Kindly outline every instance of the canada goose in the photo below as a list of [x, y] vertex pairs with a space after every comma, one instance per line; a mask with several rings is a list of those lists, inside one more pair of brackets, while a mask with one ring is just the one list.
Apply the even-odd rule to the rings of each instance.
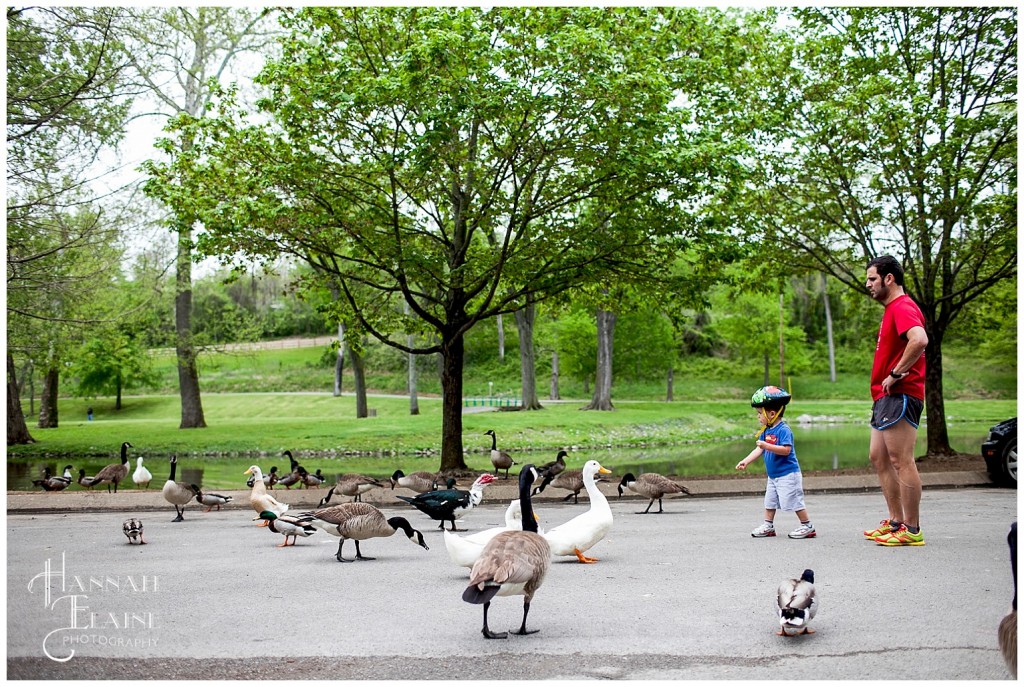
[[127, 449], [132, 446], [129, 442], [123, 442], [121, 446], [121, 462], [107, 465], [92, 478], [90, 486], [94, 486], [107, 484], [109, 494], [111, 483], [114, 487], [114, 493], [117, 493], [118, 483], [128, 476], [128, 462]]
[[582, 469], [582, 478], [590, 500], [590, 508], [585, 512], [558, 526], [547, 531], [543, 535], [550, 545], [552, 554], [558, 556], [570, 556], [575, 555], [580, 563], [594, 563], [600, 559], [584, 556], [585, 552], [603, 539], [613, 524], [613, 516], [606, 497], [596, 486], [595, 474], [610, 474], [611, 471], [604, 468], [595, 460], [589, 460]]
[[86, 476], [86, 469], [79, 469], [79, 477], [77, 481], [80, 486], [87, 489], [92, 489], [93, 485], [92, 482], [95, 478], [92, 476]]
[[328, 493], [318, 504], [319, 508], [325, 507], [335, 493], [342, 496], [348, 496], [353, 498], [353, 502], [362, 502], [362, 494], [376, 487], [383, 487], [382, 483], [376, 479], [359, 474], [353, 473], [346, 473], [339, 478], [337, 484], [329, 489]]
[[463, 536], [445, 530], [443, 534], [447, 551], [452, 562], [456, 565], [471, 568], [479, 558], [487, 543], [502, 531], [522, 531], [522, 511], [519, 499], [513, 499], [505, 511], [505, 526], [491, 528]]
[[809, 628], [809, 624], [815, 615], [818, 607], [818, 601], [814, 584], [814, 574], [812, 570], [806, 568], [799, 579], [792, 579], [784, 580], [779, 586], [777, 595], [778, 613], [780, 628], [777, 634], [781, 636], [791, 636], [797, 634], [811, 634], [815, 631]]
[[267, 487], [264, 483], [261, 469], [257, 465], [253, 465], [244, 472], [255, 477], [250, 497], [250, 505], [258, 515], [252, 520], [262, 520], [260, 527], [268, 526], [269, 522], [261, 515], [265, 511], [270, 511], [280, 515], [287, 511], [289, 506], [278, 501], [267, 493]]
[[172, 455], [170, 459], [170, 474], [162, 489], [162, 493], [164, 498], [176, 508], [177, 517], [171, 522], [178, 522], [183, 521], [184, 506], [191, 501], [194, 495], [190, 485], [176, 482], [175, 480], [176, 470], [176, 456]]
[[483, 604], [483, 637], [490, 639], [507, 637], [508, 632], [496, 633], [489, 630], [487, 617], [491, 599], [496, 596], [524, 595], [522, 626], [514, 634], [525, 635], [537, 632], [526, 630], [526, 622], [533, 596], [542, 583], [550, 565], [551, 550], [547, 541], [537, 533], [537, 522], [532, 510], [531, 491], [539, 473], [531, 463], [522, 467], [519, 477], [519, 498], [523, 515], [523, 531], [500, 532], [488, 543], [472, 568], [469, 583], [462, 596], [463, 600], [475, 604]]
[[207, 506], [204, 512], [210, 512], [214, 506], [219, 511], [222, 505], [229, 503], [233, 497], [209, 492], [202, 492], [199, 486], [191, 483], [189, 486], [195, 496], [195, 500], [202, 505]]
[[430, 517], [439, 521], [439, 529], [444, 530], [444, 521], [451, 521], [451, 531], [459, 531], [455, 525], [456, 512], [472, 509], [480, 503], [482, 499], [484, 487], [494, 481], [495, 477], [489, 473], [484, 473], [475, 480], [469, 491], [452, 489], [437, 490], [420, 494], [415, 497], [397, 496], [398, 499], [405, 501]]
[[418, 493], [423, 493], [437, 489], [437, 474], [426, 471], [419, 471], [406, 475], [399, 469], [392, 474], [390, 481], [392, 490], [397, 486], [409, 489]]
[[564, 458], [568, 455], [566, 451], [560, 449], [555, 460], [548, 462], [538, 468], [538, 472], [542, 479], [540, 485], [534, 488], [533, 496], [543, 491], [547, 485], [560, 474], [565, 471], [566, 465]]
[[44, 479], [32, 481], [33, 485], [41, 487], [45, 491], [60, 491], [66, 489], [73, 480], [72, 469], [71, 464], [64, 467], [63, 476], [52, 476], [48, 467], [44, 467]]
[[505, 480], [509, 478], [509, 470], [512, 466], [517, 464], [508, 453], [497, 449], [496, 442], [496, 435], [493, 430], [488, 430], [484, 435], [490, 435], [492, 439], [492, 446], [490, 452], [490, 460], [495, 469], [494, 477], [497, 477], [499, 469], [504, 469], [506, 472]]
[[618, 486], [618, 494], [620, 499], [625, 488], [650, 499], [647, 509], [637, 514], [647, 514], [656, 499], [659, 504], [659, 513], [663, 513], [662, 498], [665, 494], [682, 493], [690, 494], [688, 488], [666, 477], [656, 473], [644, 473], [637, 477], [628, 472], [622, 479]]
[[413, 528], [405, 518], [401, 517], [386, 518], [382, 512], [371, 504], [353, 502], [349, 502], [303, 514], [303, 520], [308, 519], [309, 523], [327, 533], [340, 538], [336, 559], [340, 562], [351, 562], [342, 556], [342, 550], [345, 540], [350, 539], [355, 540], [356, 556], [355, 560], [375, 560], [361, 554], [359, 542], [366, 539], [391, 536], [400, 528], [412, 542], [429, 551], [429, 549], [421, 533]]
[[309, 518], [305, 518], [283, 514], [279, 515], [271, 511], [263, 511], [260, 515], [268, 524], [268, 530], [284, 535], [284, 542], [276, 546], [281, 547], [289, 546], [287, 537], [292, 536], [292, 542], [291, 547], [295, 545], [298, 536], [308, 537], [316, 532], [316, 528], [309, 523]]
[[998, 628], [998, 642], [1000, 650], [1009, 671], [1015, 680], [1017, 676], [1017, 580], [1016, 569], [1017, 547], [1017, 524], [1015, 520], [1011, 525], [1007, 538], [1010, 554], [1011, 569], [1013, 577], [1014, 589], [1014, 594], [1012, 602], [1012, 609], [1001, 621]]
[[128, 539], [130, 544], [137, 544], [141, 545], [146, 544], [143, 538], [144, 528], [141, 520], [135, 518], [131, 518], [123, 522], [123, 532]]
[[568, 470], [564, 471], [551, 480], [550, 486], [571, 491], [561, 501], [567, 501], [572, 497], [574, 504], [578, 504], [578, 494], [586, 487], [583, 478], [583, 471], [581, 470]]
[[137, 459], [137, 467], [133, 473], [132, 478], [133, 482], [138, 486], [142, 488], [148, 488], [152, 478], [151, 472], [143, 466], [143, 457], [139, 456]]
[[[272, 466], [269, 473], [263, 477], [264, 484], [266, 485], [269, 490], [273, 490], [273, 486], [277, 483], [279, 478], [277, 472], [279, 467], [275, 466]], [[245, 484], [250, 488], [253, 486], [256, 477], [251, 475]]]

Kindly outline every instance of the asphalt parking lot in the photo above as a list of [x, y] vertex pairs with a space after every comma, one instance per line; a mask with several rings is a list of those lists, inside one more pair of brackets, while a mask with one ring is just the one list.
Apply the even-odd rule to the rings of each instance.
[[[129, 512], [7, 514], [8, 677], [14, 679], [659, 679], [682, 680], [729, 679], [1009, 679], [996, 643], [996, 628], [1014, 596], [1005, 535], [1018, 510], [1015, 490], [980, 487], [926, 490], [922, 506], [926, 547], [885, 548], [864, 540], [859, 532], [884, 516], [878, 492], [809, 495], [807, 505], [820, 536], [812, 540], [752, 539], [748, 531], [761, 520], [760, 496], [666, 499], [663, 515], [637, 515], [647, 500], [612, 500], [615, 523], [608, 537], [589, 552], [602, 560], [593, 566], [558, 558], [534, 600], [528, 623], [540, 633], [494, 641], [481, 637], [482, 609], [460, 600], [469, 572], [450, 563], [437, 524], [410, 508], [386, 507], [387, 515], [403, 514], [428, 538], [428, 552], [401, 536], [364, 542], [361, 550], [376, 561], [337, 563], [337, 540], [321, 532], [291, 548], [276, 548], [282, 537], [255, 527], [247, 510], [187, 514], [184, 523], [171, 523], [172, 510], [142, 513], [148, 546], [129, 546], [120, 529]], [[822, 604], [811, 635], [786, 639], [775, 635], [774, 594], [780, 580], [814, 568]], [[522, 597], [495, 598], [490, 616], [492, 630], [519, 627]], [[579, 505], [544, 503], [537, 507], [542, 527], [554, 527], [590, 506], [582, 499]], [[504, 503], [484, 504], [460, 524], [475, 531], [502, 523]], [[781, 533], [796, 523], [792, 514], [778, 514]]]

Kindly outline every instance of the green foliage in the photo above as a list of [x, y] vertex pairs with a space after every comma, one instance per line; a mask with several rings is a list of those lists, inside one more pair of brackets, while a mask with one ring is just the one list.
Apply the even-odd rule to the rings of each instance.
[[123, 391], [151, 386], [157, 381], [150, 355], [137, 338], [117, 328], [104, 328], [96, 331], [94, 337], [86, 341], [76, 354], [70, 372], [78, 378], [77, 390], [79, 395], [90, 397], [104, 395], [121, 397]]

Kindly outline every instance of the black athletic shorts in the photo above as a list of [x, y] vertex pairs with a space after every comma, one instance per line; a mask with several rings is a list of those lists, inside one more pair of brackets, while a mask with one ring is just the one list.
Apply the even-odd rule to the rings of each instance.
[[924, 404], [923, 400], [904, 394], [896, 394], [883, 397], [874, 402], [870, 424], [873, 429], [884, 430], [894, 425], [902, 419], [906, 419], [914, 428], [918, 427]]

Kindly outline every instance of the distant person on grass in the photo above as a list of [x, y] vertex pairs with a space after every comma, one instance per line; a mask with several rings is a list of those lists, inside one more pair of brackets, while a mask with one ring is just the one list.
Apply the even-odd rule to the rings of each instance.
[[871, 297], [886, 307], [879, 330], [871, 377], [871, 393], [873, 401], [869, 455], [878, 477], [888, 510], [888, 517], [882, 520], [878, 528], [864, 531], [865, 537], [885, 546], [920, 546], [925, 544], [919, 521], [922, 485], [914, 457], [917, 430], [924, 404], [925, 373], [926, 367], [924, 352], [928, 342], [921, 310], [903, 290], [904, 274], [900, 262], [887, 255], [873, 258], [866, 267], [866, 286]]
[[801, 524], [787, 536], [794, 539], [814, 538], [816, 533], [805, 507], [802, 475], [796, 454], [792, 431], [783, 419], [785, 408], [792, 396], [783, 389], [775, 386], [767, 386], [757, 390], [752, 396], [751, 405], [757, 409], [758, 419], [763, 427], [756, 442], [756, 448], [735, 466], [735, 470], [745, 470], [750, 463], [763, 455], [767, 474], [767, 483], [764, 501], [764, 522], [750, 533], [752, 537], [759, 538], [776, 536], [774, 520], [777, 509], [795, 513]]

